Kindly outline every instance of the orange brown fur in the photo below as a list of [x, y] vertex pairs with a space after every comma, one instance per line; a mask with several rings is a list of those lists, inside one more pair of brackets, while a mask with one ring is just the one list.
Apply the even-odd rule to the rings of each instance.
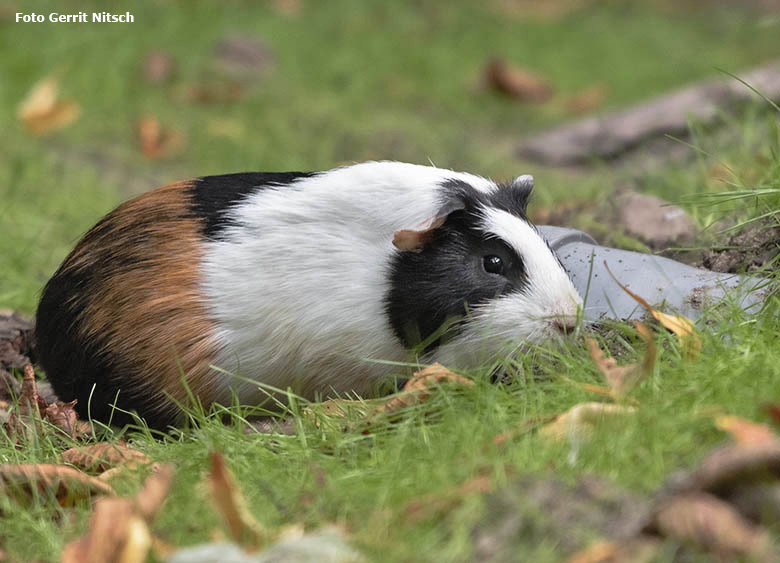
[[214, 323], [210, 319], [199, 288], [199, 266], [201, 258], [201, 221], [190, 212], [188, 191], [192, 182], [179, 182], [155, 190], [125, 203], [109, 214], [86, 235], [60, 268], [66, 275], [70, 270], [95, 272], [100, 282], [79, 297], [81, 313], [77, 328], [84, 342], [99, 341], [102, 347], [133, 372], [132, 393], [145, 395], [155, 410], [175, 410], [167, 396], [184, 404], [190, 403], [181, 377], [195, 396], [212, 399], [216, 396], [215, 375], [209, 367], [218, 350], [214, 337]]

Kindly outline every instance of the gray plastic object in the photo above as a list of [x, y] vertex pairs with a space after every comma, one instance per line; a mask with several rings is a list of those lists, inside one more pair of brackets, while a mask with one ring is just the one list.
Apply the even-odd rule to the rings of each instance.
[[608, 272], [605, 263], [617, 280], [657, 309], [684, 315], [694, 320], [709, 308], [726, 299], [735, 302], [748, 313], [756, 312], [760, 309], [767, 280], [762, 278], [720, 273], [697, 268], [666, 258], [642, 253], [599, 246], [593, 238], [581, 231], [565, 227], [539, 226], [539, 231], [557, 254], [565, 269], [585, 301], [584, 316], [587, 321], [597, 321], [605, 319], [634, 319], [642, 317], [646, 312], [642, 306], [622, 289]]

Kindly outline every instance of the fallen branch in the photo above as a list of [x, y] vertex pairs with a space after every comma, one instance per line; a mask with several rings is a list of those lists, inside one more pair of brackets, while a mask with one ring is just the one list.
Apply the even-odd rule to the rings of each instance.
[[597, 159], [612, 159], [652, 139], [666, 135], [680, 136], [687, 133], [690, 119], [703, 124], [715, 122], [722, 111], [731, 111], [748, 102], [760, 98], [753, 88], [771, 101], [780, 101], [780, 62], [774, 62], [740, 74], [738, 80], [733, 77], [706, 80], [626, 109], [604, 115], [587, 118], [552, 130], [527, 140], [518, 149], [518, 156], [553, 165], [562, 166], [581, 164]]

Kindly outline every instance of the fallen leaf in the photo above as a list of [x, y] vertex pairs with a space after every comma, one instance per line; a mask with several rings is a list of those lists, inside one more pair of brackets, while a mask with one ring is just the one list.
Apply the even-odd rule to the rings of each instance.
[[155, 51], [148, 54], [144, 60], [143, 65], [143, 75], [147, 82], [151, 84], [162, 84], [170, 81], [176, 70], [176, 61], [170, 54], [164, 51]]
[[141, 118], [137, 124], [137, 135], [141, 151], [144, 156], [150, 159], [154, 160], [170, 156], [178, 150], [183, 144], [183, 137], [180, 133], [164, 128], [156, 117], [148, 115]]
[[151, 522], [159, 512], [166, 499], [172, 483], [175, 471], [175, 468], [169, 464], [163, 464], [158, 466], [146, 480], [142, 489], [135, 497], [134, 501], [138, 512], [147, 522]]
[[75, 410], [76, 400], [67, 403], [59, 402], [54, 403], [47, 406], [44, 412], [44, 417], [53, 425], [61, 430], [67, 435], [72, 438], [77, 438], [79, 434], [83, 434], [84, 427], [79, 424], [78, 416]]
[[776, 403], [771, 403], [764, 406], [767, 413], [774, 422], [776, 424], [780, 425], [780, 404]]
[[520, 101], [526, 101], [536, 103], [541, 103], [549, 100], [553, 92], [549, 82], [532, 71], [513, 66], [502, 59], [493, 59], [488, 64], [485, 71], [485, 82], [490, 89]]
[[64, 461], [84, 470], [99, 473], [103, 473], [118, 465], [129, 466], [145, 465], [152, 462], [143, 452], [127, 447], [125, 443], [121, 441], [117, 443], [103, 442], [86, 446], [71, 448], [62, 453]]
[[37, 384], [32, 365], [26, 363], [17, 407], [11, 411], [6, 424], [6, 432], [16, 443], [30, 438], [36, 434], [42, 432], [42, 415], [47, 407], [46, 401], [38, 395]]
[[161, 467], [147, 478], [143, 488], [134, 498], [107, 498], [99, 499], [91, 516], [87, 533], [66, 545], [61, 556], [61, 563], [101, 563], [111, 561], [126, 563], [144, 563], [154, 542], [148, 526], [158, 512], [166, 497], [172, 481], [174, 470], [171, 465]]
[[257, 549], [268, 539], [269, 535], [251, 514], [247, 508], [241, 492], [231, 472], [227, 467], [221, 454], [214, 452], [211, 456], [211, 468], [207, 482], [215, 506], [225, 522], [233, 540], [248, 549]]
[[672, 497], [656, 511], [651, 526], [664, 537], [671, 537], [680, 541], [694, 543], [723, 558], [731, 558], [737, 556], [746, 556], [764, 560], [772, 548], [771, 541], [767, 532], [744, 519], [731, 505], [709, 494], [701, 492]]
[[603, 375], [613, 397], [621, 398], [635, 386], [639, 381], [652, 373], [656, 358], [656, 351], [653, 337], [649, 329], [642, 322], [635, 322], [635, 328], [646, 344], [646, 351], [642, 363], [619, 366], [614, 358], [604, 356], [597, 342], [593, 339], [587, 340], [593, 360]]
[[97, 502], [89, 522], [89, 530], [85, 535], [67, 544], [61, 554], [61, 563], [99, 563], [106, 562], [145, 563], [151, 544], [151, 535], [146, 524], [140, 516], [134, 514], [133, 505], [126, 499], [112, 498]]
[[677, 483], [675, 489], [682, 492], [690, 492], [703, 490], [718, 495], [722, 495], [743, 486], [766, 482], [767, 478], [776, 479], [780, 474], [780, 439], [771, 443], [754, 446], [731, 444], [718, 448], [704, 458], [696, 469]]
[[366, 433], [377, 417], [393, 414], [404, 408], [424, 403], [429, 400], [436, 388], [443, 383], [453, 383], [458, 385], [473, 386], [474, 382], [451, 371], [437, 363], [415, 373], [406, 383], [401, 391], [387, 397], [365, 400], [331, 399], [308, 406], [305, 411], [306, 416], [313, 417], [318, 428], [325, 420], [333, 419], [337, 422], [344, 420], [360, 420]]
[[574, 436], [580, 437], [589, 435], [595, 426], [606, 419], [619, 417], [636, 413], [636, 408], [628, 406], [605, 403], [590, 402], [577, 404], [558, 416], [551, 422], [540, 429], [540, 434], [556, 440], [560, 440]]
[[452, 383], [465, 386], [473, 386], [474, 382], [451, 371], [437, 362], [428, 367], [415, 373], [406, 383], [400, 393], [394, 395], [380, 408], [379, 412], [392, 412], [402, 408], [422, 403], [429, 399], [436, 387], [443, 383]]
[[59, 401], [50, 404], [40, 395], [32, 366], [28, 364], [24, 368], [24, 375], [17, 409], [11, 412], [6, 423], [6, 430], [9, 436], [18, 443], [31, 439], [36, 434], [41, 434], [45, 431], [42, 422], [45, 420], [71, 438], [78, 438], [89, 434], [91, 426], [87, 422], [78, 420], [74, 407], [77, 401], [66, 403]]
[[677, 335], [682, 348], [686, 356], [690, 358], [697, 356], [701, 349], [701, 341], [698, 336], [695, 329], [695, 325], [689, 318], [679, 315], [672, 315], [660, 312], [656, 310], [644, 299], [630, 290], [617, 279], [604, 261], [605, 267], [610, 275], [619, 287], [646, 309], [650, 314], [666, 328]]
[[567, 563], [643, 563], [653, 561], [660, 547], [660, 542], [655, 538], [644, 536], [640, 536], [613, 541], [604, 541], [598, 542], [576, 553], [567, 559]]
[[569, 113], [579, 115], [589, 112], [601, 106], [606, 98], [607, 92], [607, 87], [603, 84], [595, 84], [588, 87], [582, 91], [570, 97], [566, 103], [566, 108]]
[[87, 475], [78, 470], [68, 466], [49, 464], [20, 464], [16, 465], [0, 465], [0, 488], [4, 494], [13, 494], [18, 500], [31, 499], [38, 495], [53, 495], [62, 506], [72, 506], [77, 500], [96, 495], [114, 495], [113, 488], [101, 480]]
[[715, 424], [717, 428], [730, 434], [737, 444], [745, 446], [760, 446], [773, 443], [779, 438], [768, 425], [754, 422], [737, 416], [729, 415], [720, 415], [715, 418]]
[[50, 76], [43, 79], [35, 84], [20, 104], [16, 115], [28, 129], [37, 135], [43, 135], [64, 127], [76, 120], [80, 112], [78, 105], [74, 102], [69, 100], [59, 101], [58, 97], [59, 83], [58, 79]]
[[300, 15], [302, 8], [302, 0], [273, 0], [272, 3], [276, 12], [287, 17], [294, 17]]

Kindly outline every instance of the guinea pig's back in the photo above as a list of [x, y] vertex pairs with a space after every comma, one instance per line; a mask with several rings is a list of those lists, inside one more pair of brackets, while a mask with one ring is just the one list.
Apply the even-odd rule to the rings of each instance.
[[77, 399], [77, 410], [81, 416], [120, 423], [129, 419], [110, 405], [136, 410], [154, 427], [163, 427], [175, 421], [178, 411], [171, 401], [187, 402], [188, 393], [182, 382], [185, 373], [189, 390], [205, 398], [211, 396], [215, 383], [209, 372], [209, 362], [217, 353], [213, 322], [209, 318], [199, 287], [198, 271], [203, 249], [202, 241], [205, 221], [193, 208], [194, 181], [171, 184], [124, 203], [101, 220], [84, 236], [44, 288], [36, 319], [36, 336], [40, 362], [59, 398], [66, 401]]

